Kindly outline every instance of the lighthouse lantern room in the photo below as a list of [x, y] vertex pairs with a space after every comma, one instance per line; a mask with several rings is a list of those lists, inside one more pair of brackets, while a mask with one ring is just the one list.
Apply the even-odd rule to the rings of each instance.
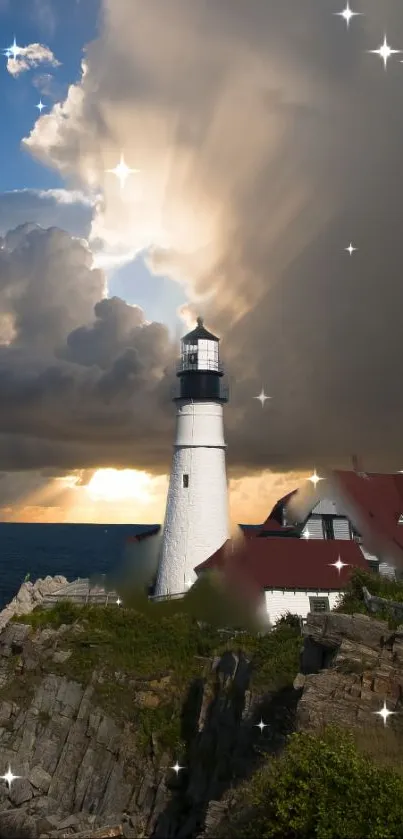
[[168, 494], [162, 545], [155, 591], [156, 596], [182, 595], [196, 580], [195, 567], [208, 558], [226, 541], [229, 535], [228, 502], [223, 421], [223, 406], [228, 400], [227, 390], [222, 386], [223, 368], [219, 356], [219, 339], [205, 329], [202, 319], [198, 318], [196, 328], [182, 339], [180, 359], [177, 368], [178, 390], [174, 398], [177, 410], [175, 442]]

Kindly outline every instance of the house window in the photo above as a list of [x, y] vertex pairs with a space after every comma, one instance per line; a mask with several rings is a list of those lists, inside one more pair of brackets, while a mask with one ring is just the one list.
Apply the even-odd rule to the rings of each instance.
[[367, 560], [368, 568], [372, 571], [379, 573], [379, 561], [377, 560]]
[[309, 517], [307, 521], [302, 534], [303, 538], [310, 538], [321, 539], [325, 538], [324, 533], [324, 528], [322, 518], [322, 516], [314, 514]]
[[183, 474], [183, 488], [188, 488], [189, 484], [189, 475], [187, 474]]
[[310, 605], [310, 611], [315, 613], [319, 613], [323, 612], [330, 611], [329, 602], [329, 597], [309, 597]]

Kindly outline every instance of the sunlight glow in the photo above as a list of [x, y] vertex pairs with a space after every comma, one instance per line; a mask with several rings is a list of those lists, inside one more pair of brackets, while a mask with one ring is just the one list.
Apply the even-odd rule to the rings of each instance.
[[134, 499], [144, 503], [149, 502], [152, 498], [152, 491], [153, 481], [152, 476], [145, 472], [136, 470], [126, 469], [120, 470], [112, 468], [103, 468], [98, 470], [94, 473], [86, 487], [87, 492], [93, 500], [101, 500], [114, 501], [126, 499]]

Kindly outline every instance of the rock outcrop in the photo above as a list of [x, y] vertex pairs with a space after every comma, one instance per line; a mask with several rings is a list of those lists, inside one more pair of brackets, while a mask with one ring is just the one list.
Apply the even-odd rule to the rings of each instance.
[[301, 671], [296, 678], [293, 686], [304, 689], [298, 705], [296, 724], [298, 730], [314, 730], [331, 723], [350, 728], [384, 725], [382, 718], [371, 716], [381, 710], [385, 702], [388, 710], [394, 712], [387, 723], [396, 733], [402, 729], [403, 722], [401, 718], [403, 690], [403, 626], [391, 632], [386, 621], [379, 621], [362, 614], [348, 615], [338, 613], [310, 614], [303, 629], [304, 643], [301, 661]]
[[57, 575], [53, 577], [47, 576], [46, 578], [37, 580], [33, 583], [29, 581], [23, 583], [20, 588], [17, 594], [13, 599], [0, 613], [0, 631], [5, 628], [13, 616], [27, 614], [33, 611], [33, 609], [41, 603], [44, 597], [54, 592], [62, 586], [67, 584], [68, 580], [63, 575]]

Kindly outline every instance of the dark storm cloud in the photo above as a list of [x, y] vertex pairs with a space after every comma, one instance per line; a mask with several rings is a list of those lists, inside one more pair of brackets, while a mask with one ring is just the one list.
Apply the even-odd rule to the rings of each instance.
[[[170, 248], [154, 249], [153, 266], [175, 278], [187, 277], [197, 294], [209, 296], [202, 305], [210, 328], [223, 337], [223, 350], [233, 382], [232, 405], [227, 411], [228, 464], [241, 471], [271, 467], [280, 470], [345, 465], [353, 451], [360, 453], [367, 469], [398, 469], [403, 466], [401, 362], [403, 354], [403, 307], [401, 209], [403, 190], [403, 119], [400, 106], [403, 88], [403, 64], [393, 55], [385, 72], [381, 59], [365, 52], [381, 45], [385, 30], [392, 47], [403, 49], [403, 8], [400, 0], [356, 2], [355, 8], [365, 14], [352, 20], [348, 31], [333, 3], [314, 0], [210, 0], [137, 3], [133, 0], [106, 0], [103, 34], [88, 48], [86, 73], [80, 85], [80, 107], [75, 113], [72, 95], [63, 118], [54, 113], [55, 132], [46, 133], [46, 122], [39, 121], [26, 146], [41, 159], [85, 180], [89, 138], [96, 148], [110, 145], [112, 124], [118, 148], [159, 148], [161, 124], [174, 126], [170, 158], [174, 172], [166, 184], [164, 212], [167, 218], [182, 199], [184, 208], [207, 206], [207, 217], [217, 218], [213, 257], [203, 257], [204, 240], [190, 253], [185, 235]], [[94, 453], [110, 451], [112, 437], [124, 444], [131, 426], [130, 455], [157, 465], [156, 448], [169, 451], [172, 430], [165, 378], [160, 372], [170, 351], [164, 340], [135, 326], [136, 314], [111, 301], [70, 327], [56, 372], [45, 372], [40, 382], [47, 396], [30, 409], [38, 435], [40, 404], [48, 404], [42, 438], [50, 437], [52, 393], [57, 391], [55, 427], [62, 429], [69, 451], [93, 438]], [[184, 158], [190, 175], [182, 195], [174, 164]], [[274, 398], [263, 408], [252, 398], [263, 387]], [[344, 250], [351, 240], [359, 249], [350, 257]], [[157, 371], [152, 385], [147, 377], [148, 362]], [[17, 404], [13, 399], [12, 422], [19, 424]], [[70, 412], [71, 420], [63, 425], [60, 414]]]
[[145, 465], [158, 465], [167, 460], [158, 441], [151, 447], [152, 435], [163, 432], [167, 439], [171, 420], [169, 399], [171, 382], [169, 367], [172, 363], [172, 348], [167, 329], [159, 324], [145, 322], [142, 311], [117, 298], [101, 299], [104, 284], [102, 272], [91, 267], [91, 259], [85, 244], [54, 228], [47, 230], [28, 225], [11, 232], [5, 237], [0, 255], [0, 310], [11, 320], [14, 336], [10, 343], [0, 347], [0, 469], [7, 470], [54, 468], [74, 469], [107, 465], [137, 465], [140, 461]]

